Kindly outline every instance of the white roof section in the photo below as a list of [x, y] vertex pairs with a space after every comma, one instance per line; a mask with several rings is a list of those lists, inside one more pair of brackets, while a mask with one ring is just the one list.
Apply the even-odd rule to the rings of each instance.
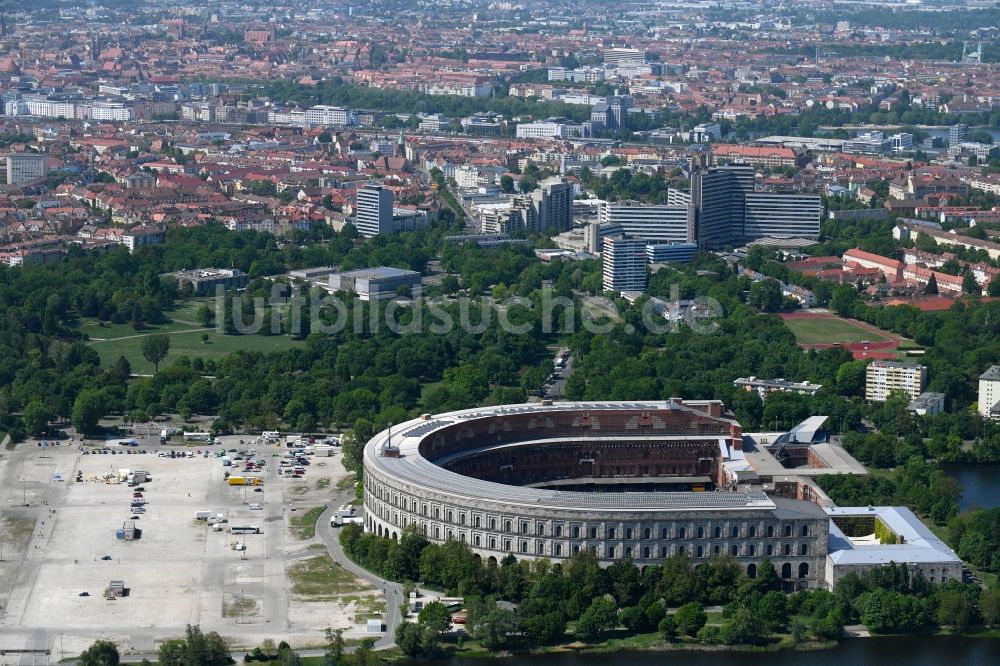
[[890, 563], [961, 564], [961, 559], [942, 541], [937, 537], [906, 507], [879, 506], [875, 507], [823, 507], [827, 514], [833, 517], [876, 517], [901, 538], [904, 543], [883, 545], [860, 539], [849, 539], [831, 519], [830, 523], [828, 556], [835, 565], [881, 565]]
[[797, 425], [789, 431], [789, 442], [808, 443], [814, 441], [816, 435], [828, 418], [828, 416], [811, 416]]

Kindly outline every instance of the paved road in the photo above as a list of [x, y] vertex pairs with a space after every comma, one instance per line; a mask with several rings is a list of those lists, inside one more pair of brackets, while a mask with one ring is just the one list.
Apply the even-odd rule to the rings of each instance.
[[393, 646], [396, 627], [401, 623], [402, 619], [399, 607], [404, 598], [402, 585], [379, 577], [351, 561], [343, 551], [339, 542], [339, 528], [330, 527], [330, 521], [337, 506], [355, 498], [352, 491], [332, 498], [331, 507], [321, 515], [317, 522], [316, 531], [325, 544], [332, 559], [357, 577], [367, 580], [378, 588], [386, 597], [386, 606], [385, 633], [376, 642], [375, 649], [385, 649]]

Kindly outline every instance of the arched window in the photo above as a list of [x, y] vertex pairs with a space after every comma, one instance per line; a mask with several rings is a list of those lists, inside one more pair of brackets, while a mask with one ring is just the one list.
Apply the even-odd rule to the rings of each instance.
[[504, 522], [504, 531], [509, 532], [511, 531], [511, 521], [508, 520]]
[[772, 525], [768, 525], [767, 530], [767, 537], [771, 538], [772, 537], [774, 536], [774, 526]]
[[560, 544], [556, 544], [555, 547], [555, 555], [557, 556], [561, 556], [562, 554], [562, 545]]
[[792, 536], [792, 526], [790, 525], [785, 525], [784, 530], [784, 537], [788, 537]]
[[791, 544], [790, 544], [785, 543], [783, 551], [785, 556], [790, 556], [792, 551], [791, 546]]
[[474, 543], [477, 548], [481, 545], [481, 539], [479, 535], [475, 535], [474, 538]]
[[616, 537], [616, 531], [614, 527], [611, 527], [607, 529], [607, 538], [610, 539], [615, 539]]
[[809, 535], [809, 526], [807, 525], [802, 525], [800, 532], [801, 536], [805, 537]]
[[625, 535], [625, 539], [630, 540], [633, 538], [633, 532], [632, 528], [626, 528]]
[[773, 555], [773, 545], [769, 544], [766, 547], [766, 555], [769, 556]]
[[757, 565], [752, 563], [747, 566], [747, 574], [748, 578], [755, 579], [757, 576]]
[[607, 549], [607, 557], [612, 560], [615, 556], [615, 550], [614, 546], [609, 546]]
[[781, 577], [786, 579], [791, 577], [791, 563], [786, 563], [782, 565], [781, 573]]
[[580, 536], [580, 527], [578, 526], [573, 526], [572, 531], [572, 537], [575, 538], [579, 538]]
[[699, 526], [697, 529], [697, 538], [704, 538], [704, 528]]
[[748, 535], [751, 539], [756, 537], [756, 526], [752, 525], [748, 527]]
[[717, 526], [715, 526], [713, 531], [714, 537], [715, 538], [720, 538], [721, 536], [721, 527]]
[[721, 551], [720, 547], [717, 543], [713, 548], [713, 552], [715, 555], [719, 555]]
[[540, 555], [544, 553], [544, 547], [542, 542], [537, 542], [536, 545], [536, 554]]
[[474, 525], [476, 528], [480, 527], [481, 522], [480, 517], [480, 516], [476, 515], [478, 516], [474, 516]]
[[808, 563], [800, 563], [798, 570], [798, 576], [800, 579], [807, 578], [809, 574], [809, 567]]
[[645, 559], [649, 559], [650, 555], [650, 548], [648, 547], [644, 547], [643, 550], [643, 558]]
[[[678, 530], [678, 538], [682, 539], [686, 538], [686, 528], [681, 526]], [[683, 548], [682, 546], [680, 552], [683, 553]]]
[[491, 518], [489, 523], [491, 531], [492, 530], [496, 530], [496, 520], [495, 518]]
[[491, 537], [489, 541], [489, 546], [492, 550], [496, 548], [496, 539], [492, 537]]
[[747, 547], [747, 556], [751, 557], [755, 556], [755, 546], [752, 544], [748, 544]]
[[520, 552], [525, 553], [529, 552], [528, 551], [528, 546], [527, 542], [523, 541], [520, 544]]
[[736, 539], [739, 535], [739, 527], [737, 526], [732, 526], [731, 531], [731, 537]]
[[562, 536], [562, 525], [555, 525], [554, 528], [554, 534], [557, 538]]
[[700, 546], [697, 546], [696, 555], [699, 559], [700, 558], [704, 556], [703, 551], [703, 547], [699, 545]]
[[528, 532], [528, 523], [526, 522], [522, 522], [521, 525], [521, 533], [523, 534], [527, 534]]
[[651, 529], [649, 528], [645, 528], [643, 534], [643, 538], [646, 539], [650, 539], [651, 537]]
[[801, 544], [800, 545], [800, 556], [804, 556], [808, 554], [808, 544], [804, 543], [803, 543]]
[[595, 527], [591, 527], [590, 530], [590, 538], [592, 539], [596, 539], [597, 537], [597, 528]]
[[633, 551], [631, 547], [626, 547], [625, 550], [625, 557], [628, 558], [632, 557], [632, 555]]

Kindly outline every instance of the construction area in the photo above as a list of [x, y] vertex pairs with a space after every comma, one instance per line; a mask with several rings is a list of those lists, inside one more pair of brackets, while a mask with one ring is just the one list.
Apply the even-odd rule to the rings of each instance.
[[51, 650], [51, 659], [78, 654], [97, 638], [111, 638], [125, 653], [154, 654], [160, 641], [182, 635], [187, 624], [199, 624], [204, 631], [217, 631], [235, 647], [254, 647], [266, 638], [283, 639], [296, 646], [321, 644], [326, 627], [343, 628], [347, 637], [365, 635], [368, 620], [382, 599], [370, 585], [347, 574], [330, 560], [320, 532], [332, 529], [315, 521], [336, 495], [354, 494], [338, 450], [294, 453], [283, 440], [242, 442], [239, 435], [208, 442], [160, 443], [153, 436], [132, 445], [129, 455], [110, 443], [81, 445], [78, 441], [42, 447], [31, 441], [0, 453], [0, 641], [5, 650]]

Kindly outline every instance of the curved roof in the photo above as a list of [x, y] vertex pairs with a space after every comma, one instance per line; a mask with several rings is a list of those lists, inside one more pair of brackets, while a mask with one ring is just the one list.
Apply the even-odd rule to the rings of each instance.
[[[546, 405], [534, 403], [465, 410], [414, 419], [380, 432], [367, 443], [364, 450], [365, 467], [375, 469], [408, 485], [455, 498], [483, 501], [493, 501], [514, 506], [566, 510], [604, 510], [629, 512], [686, 511], [712, 511], [757, 508], [766, 510], [775, 508], [775, 504], [759, 489], [734, 492], [630, 492], [596, 493], [542, 489], [502, 484], [468, 477], [445, 469], [424, 457], [419, 450], [421, 442], [430, 435], [447, 426], [510, 414], [561, 412], [591, 412], [604, 409], [645, 411], [660, 410], [678, 410], [705, 415], [692, 406], [700, 403], [682, 403], [671, 401], [645, 401], [641, 402], [575, 402]], [[382, 455], [390, 447], [399, 453], [399, 457]], [[719, 435], [718, 440], [724, 445], [725, 436]]]

